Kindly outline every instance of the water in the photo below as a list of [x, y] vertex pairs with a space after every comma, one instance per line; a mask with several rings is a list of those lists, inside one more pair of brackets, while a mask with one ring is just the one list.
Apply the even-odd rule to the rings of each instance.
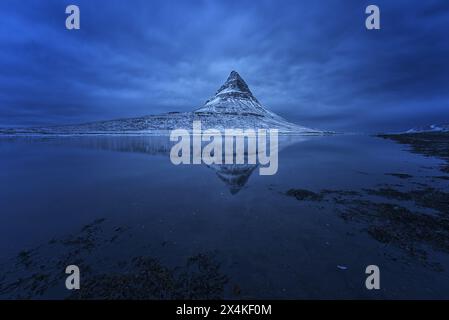
[[[345, 213], [349, 207], [359, 210], [362, 200], [384, 203], [399, 203], [397, 199], [374, 196], [363, 191], [384, 186], [408, 191], [431, 187], [446, 193], [449, 189], [448, 180], [434, 178], [443, 174], [437, 169], [443, 160], [410, 153], [404, 145], [375, 137], [347, 135], [281, 139], [278, 174], [261, 177], [253, 166], [209, 167], [205, 165], [172, 165], [168, 155], [170, 145], [167, 137], [128, 137], [98, 136], [94, 137], [4, 138], [0, 139], [0, 271], [0, 298], [65, 298], [73, 293], [65, 289], [65, 266], [75, 264], [80, 266], [86, 297], [105, 297], [121, 290], [120, 283], [127, 282], [116, 275], [136, 275], [142, 267], [135, 259], [151, 259], [151, 277], [158, 286], [142, 286], [143, 297], [134, 289], [135, 298], [226, 298], [237, 299], [260, 298], [290, 299], [327, 298], [449, 298], [449, 255], [440, 241], [415, 236], [410, 226], [366, 214], [348, 219]], [[381, 269], [381, 290], [367, 290], [365, 268], [373, 263]], [[384, 241], [370, 231], [375, 225], [393, 230], [398, 223], [400, 240]], [[318, 200], [300, 199], [287, 195], [289, 189], [302, 189], [318, 193], [331, 189]], [[437, 217], [443, 214], [412, 201], [401, 201], [401, 206]], [[185, 288], [186, 277], [200, 286]], [[388, 173], [410, 174], [409, 178], [401, 178]], [[153, 269], [164, 270], [162, 279]], [[343, 191], [360, 193], [356, 195], [342, 194]]]

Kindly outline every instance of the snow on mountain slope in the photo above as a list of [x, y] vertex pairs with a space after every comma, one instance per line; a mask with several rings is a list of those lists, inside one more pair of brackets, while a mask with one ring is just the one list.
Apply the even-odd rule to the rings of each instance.
[[304, 127], [289, 122], [263, 107], [253, 95], [248, 86], [236, 71], [232, 71], [226, 81], [211, 99], [207, 101], [203, 106], [191, 112], [171, 112], [164, 114], [88, 123], [77, 125], [71, 125], [29, 128], [0, 129], [0, 133], [9, 134], [165, 134], [174, 129], [184, 129], [191, 130], [193, 121], [201, 121], [202, 129], [214, 128], [221, 130], [230, 128], [253, 129], [278, 129], [280, 133], [309, 134], [324, 134], [325, 132]]
[[[212, 98], [206, 101], [205, 105], [193, 111], [197, 115], [211, 115], [222, 118], [226, 122], [230, 122], [234, 121], [237, 123], [236, 127], [241, 128], [277, 128], [281, 131], [286, 132], [308, 132], [313, 133], [319, 131], [303, 127], [289, 122], [272, 112], [263, 107], [254, 96], [245, 82], [236, 71], [232, 71], [224, 84], [220, 88]], [[228, 117], [232, 117], [231, 121], [226, 121]]]
[[232, 71], [227, 80], [216, 93], [215, 96], [208, 100], [203, 107], [197, 109], [194, 113], [227, 113], [246, 114], [251, 113], [263, 116], [273, 116], [270, 112], [261, 106], [257, 99], [253, 95], [249, 88], [245, 82], [236, 71]]
[[414, 133], [433, 132], [449, 132], [449, 124], [441, 124], [437, 125], [434, 124], [430, 125], [421, 127], [413, 128], [405, 132], [406, 133]]

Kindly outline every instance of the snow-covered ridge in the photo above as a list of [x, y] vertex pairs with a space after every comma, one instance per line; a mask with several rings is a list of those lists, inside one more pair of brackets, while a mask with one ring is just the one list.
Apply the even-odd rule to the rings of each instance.
[[415, 128], [413, 128], [405, 132], [406, 133], [415, 133], [434, 132], [449, 132], [449, 124], [441, 124], [437, 125], [435, 124], [431, 124], [431, 125]]
[[220, 130], [236, 128], [245, 129], [278, 129], [280, 134], [288, 134], [315, 135], [330, 133], [305, 127], [289, 122], [262, 106], [252, 93], [246, 83], [236, 71], [232, 71], [226, 81], [219, 89], [214, 96], [201, 107], [191, 112], [170, 112], [164, 114], [104, 121], [73, 125], [27, 128], [0, 129], [0, 133], [7, 134], [56, 134], [60, 135], [67, 134], [150, 134], [158, 135], [166, 134], [175, 129], [183, 129], [192, 130], [193, 121], [201, 121], [203, 129], [213, 128]]

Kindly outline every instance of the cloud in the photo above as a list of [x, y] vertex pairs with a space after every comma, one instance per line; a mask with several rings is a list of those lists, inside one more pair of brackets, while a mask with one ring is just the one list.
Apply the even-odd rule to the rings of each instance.
[[233, 68], [240, 72], [260, 101], [274, 111], [300, 124], [331, 129], [374, 131], [378, 130], [406, 128], [420, 121], [440, 121], [445, 117], [449, 122], [449, 63], [446, 58], [449, 54], [449, 6], [439, 1], [376, 1], [381, 9], [381, 31], [367, 31], [364, 26], [366, 1], [355, 2], [331, 0], [324, 3], [313, 1], [252, 1], [132, 1], [78, 1], [81, 11], [81, 31], [65, 30], [65, 1], [6, 1], [1, 5], [0, 22], [0, 125], [33, 125], [55, 123], [70, 123], [173, 111], [188, 111], [200, 105], [213, 94]]

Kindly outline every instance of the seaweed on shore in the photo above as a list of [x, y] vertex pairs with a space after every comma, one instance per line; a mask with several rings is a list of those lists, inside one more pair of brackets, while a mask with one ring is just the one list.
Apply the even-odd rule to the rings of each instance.
[[91, 276], [83, 283], [83, 289], [75, 292], [70, 296], [70, 299], [179, 299], [223, 299], [224, 287], [228, 280], [227, 277], [220, 272], [220, 265], [215, 259], [214, 254], [207, 253], [197, 255], [189, 258], [183, 267], [173, 268], [169, 268], [163, 265], [157, 260], [151, 257], [140, 256], [132, 259], [131, 265], [131, 269], [124, 273], [108, 273]]
[[372, 237], [381, 242], [395, 245], [404, 250], [410, 255], [425, 259], [427, 256], [426, 250], [421, 246], [428, 245], [434, 249], [449, 253], [449, 219], [438, 216], [418, 212], [414, 212], [402, 206], [389, 203], [381, 203], [365, 200], [353, 200], [348, 202], [346, 207], [341, 210], [341, 215], [344, 220], [349, 221], [364, 222], [368, 224], [367, 231]]
[[392, 140], [398, 143], [407, 145], [411, 148], [411, 152], [424, 155], [430, 157], [436, 157], [446, 161], [446, 165], [441, 166], [440, 169], [442, 172], [449, 173], [449, 132], [423, 132], [419, 133], [393, 134], [386, 134], [378, 135], [378, 137]]
[[409, 201], [414, 201], [418, 205], [422, 207], [427, 208], [433, 209], [445, 214], [449, 214], [449, 193], [429, 187], [423, 189], [413, 190], [405, 192], [401, 191], [388, 187], [387, 188], [373, 189], [368, 189], [366, 190], [368, 194], [381, 196], [386, 198]]
[[[401, 191], [388, 186], [376, 189], [362, 189], [363, 192], [343, 190], [323, 190], [317, 193], [301, 189], [290, 189], [285, 195], [294, 196], [300, 200], [312, 198], [316, 201], [326, 201], [334, 204], [336, 210], [345, 221], [365, 224], [364, 230], [372, 237], [379, 242], [392, 245], [399, 248], [428, 266], [432, 267], [437, 270], [442, 270], [438, 264], [427, 262], [428, 248], [449, 253], [449, 193], [429, 187], [421, 189], [408, 191]], [[420, 207], [436, 210], [438, 214], [430, 214], [415, 210], [411, 210], [396, 202], [411, 201]], [[386, 199], [395, 201], [395, 202], [375, 201], [368, 197], [373, 195]]]
[[449, 180], [449, 176], [433, 176], [432, 178], [434, 179], [445, 180]]
[[71, 292], [59, 293], [58, 297], [62, 298], [67, 297], [71, 299], [222, 299], [224, 294], [224, 286], [227, 282], [227, 278], [222, 272], [215, 253], [198, 253], [188, 258], [184, 265], [176, 267], [169, 267], [163, 264], [155, 257], [149, 255], [132, 257], [113, 266], [99, 254], [112, 245], [116, 246], [121, 235], [129, 230], [125, 227], [113, 227], [109, 229], [103, 225], [104, 219], [99, 219], [85, 226], [77, 233], [57, 239], [51, 239], [48, 243], [29, 250], [22, 250], [12, 262], [2, 266], [0, 282], [0, 298], [33, 299], [43, 297], [56, 288], [63, 289], [65, 280], [67, 276], [64, 272], [68, 265], [77, 265], [82, 272], [82, 289]]
[[323, 199], [323, 195], [308, 190], [302, 189], [289, 189], [286, 193], [286, 195], [293, 197], [294, 197], [298, 200], [303, 201], [303, 200], [308, 201], [319, 201]]
[[386, 173], [386, 175], [392, 176], [402, 179], [409, 179], [413, 177], [412, 175], [403, 173]]

